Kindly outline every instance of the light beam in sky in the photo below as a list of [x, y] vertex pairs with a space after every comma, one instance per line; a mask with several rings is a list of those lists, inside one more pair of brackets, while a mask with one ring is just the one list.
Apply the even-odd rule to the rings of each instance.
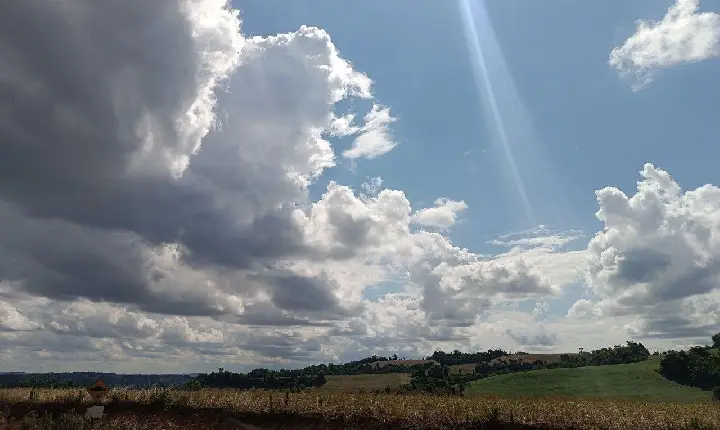
[[[543, 223], [566, 223], [568, 205], [559, 185], [554, 179], [554, 171], [546, 160], [544, 149], [538, 139], [531, 120], [517, 90], [499, 45], [485, 5], [485, 0], [458, 0], [458, 7], [462, 18], [465, 40], [479, 98], [486, 111], [486, 120], [494, 135], [491, 139], [499, 153], [511, 186], [524, 212], [525, 222], [532, 226], [538, 225], [538, 209], [543, 209]], [[538, 208], [538, 202], [542, 207]]]

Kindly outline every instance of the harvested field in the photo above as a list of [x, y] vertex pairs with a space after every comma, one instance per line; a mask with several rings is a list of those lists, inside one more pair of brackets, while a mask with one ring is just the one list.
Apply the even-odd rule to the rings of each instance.
[[232, 417], [241, 422], [261, 428], [372, 429], [469, 429], [474, 428], [497, 429], [614, 429], [631, 428], [635, 430], [692, 429], [720, 430], [720, 409], [717, 404], [709, 401], [682, 404], [626, 400], [600, 399], [477, 397], [443, 397], [427, 395], [356, 394], [325, 392], [290, 393], [261, 391], [208, 390], [193, 392], [162, 390], [112, 390], [106, 404], [107, 417], [99, 428], [97, 424], [86, 424], [76, 415], [69, 415], [68, 411], [83, 411], [90, 400], [80, 401], [80, 390], [36, 390], [30, 401], [30, 390], [22, 389], [0, 390], [0, 410], [5, 411], [0, 422], [7, 428], [19, 428], [18, 420], [33, 410], [38, 411], [40, 421], [45, 411], [53, 416], [55, 421], [65, 420], [64, 428], [42, 421], [43, 427], [23, 427], [43, 429], [62, 428], [66, 430], [98, 428], [125, 429], [177, 429], [178, 422], [188, 423], [181, 428], [216, 428], [220, 421]]

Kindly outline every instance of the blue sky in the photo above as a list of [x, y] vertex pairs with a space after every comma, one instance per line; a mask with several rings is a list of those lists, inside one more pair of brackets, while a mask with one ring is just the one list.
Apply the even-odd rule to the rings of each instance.
[[[328, 171], [313, 189], [318, 197], [331, 179], [359, 188], [366, 177], [382, 177], [384, 186], [403, 190], [411, 201], [418, 206], [430, 205], [439, 196], [465, 201], [468, 205], [461, 222], [448, 235], [455, 244], [483, 253], [496, 253], [503, 249], [486, 242], [497, 236], [542, 225], [556, 231], [579, 230], [589, 236], [602, 227], [594, 215], [598, 208], [594, 191], [612, 185], [630, 193], [635, 190], [639, 171], [647, 161], [671, 173], [686, 189], [719, 181], [712, 152], [717, 145], [720, 88], [715, 84], [720, 58], [661, 71], [655, 84], [637, 93], [608, 64], [608, 54], [634, 33], [637, 19], [660, 21], [674, 1], [661, 0], [586, 2], [551, 0], [540, 2], [514, 0], [477, 2], [470, 16], [479, 28], [489, 22], [493, 31], [478, 31], [478, 41], [484, 50], [510, 149], [535, 217], [528, 217], [497, 135], [497, 125], [486, 96], [476, 90], [481, 83], [472, 70], [478, 51], [467, 46], [471, 36], [464, 29], [461, 2], [373, 1], [353, 3], [326, 1], [233, 1], [243, 13], [245, 32], [258, 35], [278, 33], [306, 24], [328, 30], [341, 55], [374, 80], [374, 93], [399, 119], [392, 128], [398, 147], [381, 158], [360, 162], [352, 172], [346, 163]], [[576, 288], [551, 309], [561, 312], [582, 294], [581, 288]], [[720, 11], [720, 1], [703, 1], [701, 11]], [[584, 248], [588, 237], [568, 245], [570, 249]], [[368, 298], [393, 289], [368, 290]]]
[[[493, 76], [498, 85], [512, 85], [529, 120], [516, 125], [535, 129], [508, 132], [519, 138], [509, 143], [518, 161], [521, 178], [537, 161], [523, 156], [529, 144], [521, 139], [535, 140], [530, 148], [547, 159], [546, 173], [553, 175], [556, 188], [547, 188], [547, 184], [526, 183], [537, 223], [556, 229], [596, 230], [600, 225], [593, 215], [597, 208], [594, 190], [613, 185], [632, 192], [643, 164], [648, 161], [668, 171], [687, 188], [717, 181], [711, 152], [717, 137], [720, 89], [714, 84], [720, 60], [714, 59], [661, 72], [657, 84], [635, 94], [608, 64], [608, 53], [634, 32], [636, 19], [661, 19], [672, 2], [660, 0], [589, 2], [551, 0], [541, 2], [523, 1], [486, 1], [488, 17], [497, 38], [496, 42], [512, 78]], [[343, 56], [374, 80], [375, 94], [400, 120], [393, 125], [393, 137], [401, 144], [388, 155], [371, 162], [361, 162], [354, 173], [341, 166], [326, 173], [324, 182], [332, 179], [357, 186], [368, 176], [381, 176], [386, 186], [404, 190], [413, 202], [429, 204], [439, 195], [468, 202], [465, 221], [450, 235], [456, 243], [476, 249], [485, 247], [485, 238], [530, 227], [502, 155], [493, 144], [495, 130], [486, 121], [492, 114], [478, 95], [459, 8], [454, 2], [371, 1], [354, 4], [328, 1], [234, 1], [243, 14], [247, 34], [270, 34], [313, 24], [328, 31]], [[510, 130], [519, 116], [507, 108], [502, 114]], [[719, 1], [704, 1], [702, 10], [719, 10]], [[558, 213], [556, 205], [560, 197], [567, 201], [568, 213]], [[509, 97], [507, 89], [497, 88], [498, 97]], [[315, 189], [323, 190], [325, 183], [320, 182]]]
[[347, 361], [375, 354], [418, 357], [436, 350], [503, 348], [513, 350], [566, 352], [640, 340], [653, 350], [705, 343], [720, 324], [720, 180], [716, 167], [720, 107], [720, 0], [522, 0], [384, 1], [270, 0], [125, 2], [119, 12], [93, 0], [70, 0], [72, 7], [22, 1], [0, 16], [1, 54], [15, 60], [0, 64], [0, 347], [0, 360], [13, 370], [204, 371], [217, 368], [296, 367], [310, 363]]

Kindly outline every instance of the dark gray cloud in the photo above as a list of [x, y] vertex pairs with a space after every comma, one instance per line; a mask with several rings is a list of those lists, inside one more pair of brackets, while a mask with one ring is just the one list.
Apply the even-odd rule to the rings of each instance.
[[316, 321], [306, 318], [290, 317], [283, 315], [274, 308], [271, 314], [267, 314], [255, 312], [253, 305], [245, 308], [246, 312], [235, 320], [236, 323], [252, 326], [294, 327], [302, 326], [305, 327], [332, 327], [335, 322], [322, 322]]
[[0, 69], [0, 188], [2, 195], [30, 208], [48, 209], [48, 200], [71, 199], [73, 195], [97, 195], [111, 189], [126, 172], [144, 142], [135, 128], [144, 121], [151, 121], [154, 132], [163, 136], [163, 149], [188, 154], [194, 143], [183, 137], [174, 124], [197, 95], [202, 83], [198, 81], [206, 65], [192, 35], [192, 28], [180, 2], [174, 1], [149, 4], [141, 0], [132, 0], [121, 5], [111, 1], [74, 0], [70, 2], [48, 2], [36, 0], [8, 0], [0, 6], [0, 56], [5, 59]]
[[624, 282], [628, 285], [643, 282], [651, 282], [657, 280], [663, 270], [667, 268], [671, 261], [669, 256], [661, 251], [637, 248], [628, 251], [623, 254], [623, 258], [619, 261], [617, 271], [614, 275], [614, 281], [620, 283]]
[[703, 343], [707, 343], [712, 335], [718, 332], [719, 318], [714, 324], [698, 324], [693, 320], [692, 315], [684, 316], [680, 315], [683, 311], [678, 306], [674, 316], [669, 306], [665, 305], [663, 310], [663, 306], [657, 306], [655, 314], [644, 319], [641, 327], [632, 333], [634, 338], [667, 339], [693, 339], [702, 340]]
[[[215, 2], [123, 2], [79, 0], [60, 2], [9, 0], [0, 5], [0, 81], [0, 253], [0, 278], [27, 292], [60, 300], [86, 299], [134, 304], [147, 311], [184, 315], [219, 315], [228, 312], [228, 305], [218, 295], [250, 296], [267, 287], [278, 309], [337, 316], [346, 312], [331, 293], [330, 279], [303, 278], [298, 275], [266, 278], [261, 286], [251, 281], [253, 272], [261, 272], [281, 260], [347, 258], [354, 253], [331, 255], [308, 246], [294, 210], [307, 201], [307, 190], [300, 184], [333, 164], [333, 153], [326, 145], [314, 142], [316, 130], [326, 125], [335, 94], [346, 84], [326, 68], [336, 54], [325, 33], [308, 27], [279, 39], [255, 40], [256, 48], [240, 52], [245, 43], [234, 13]], [[313, 324], [304, 316], [246, 316], [245, 321]], [[157, 250], [167, 244], [179, 244], [173, 267], [159, 267]], [[337, 226], [350, 246], [363, 243], [368, 228]], [[209, 280], [221, 286], [209, 290], [204, 283]]]
[[145, 296], [149, 275], [142, 249], [142, 243], [131, 235], [83, 228], [77, 225], [58, 220], [39, 221], [25, 218], [21, 212], [7, 204], [0, 203], [0, 235], [3, 239], [0, 248], [4, 258], [0, 260], [0, 276], [6, 280], [23, 280], [22, 286], [29, 292], [58, 299], [72, 299], [84, 296], [94, 299], [100, 297], [121, 302], [135, 301], [139, 296]]
[[[222, 148], [217, 144], [193, 158], [193, 165], [179, 181], [171, 176], [172, 163], [190, 154], [202, 137], [201, 126], [212, 127], [212, 122], [200, 116], [184, 120], [191, 103], [202, 103], [202, 92], [212, 84], [212, 67], [222, 67], [205, 59], [210, 51], [230, 58], [234, 55], [233, 34], [227, 34], [215, 45], [206, 46], [193, 37], [193, 24], [180, 1], [155, 3], [133, 0], [118, 7], [115, 2], [75, 0], [71, 2], [9, 1], [0, 6], [0, 56], [7, 59], [0, 68], [0, 156], [0, 197], [18, 204], [29, 216], [64, 219], [86, 226], [135, 232], [153, 244], [181, 242], [190, 250], [189, 259], [246, 268], [257, 260], [292, 254], [302, 239], [286, 213], [264, 213], [251, 205], [252, 195], [229, 208], [221, 202], [225, 190], [217, 185], [231, 166], [222, 159]], [[229, 159], [235, 172], [232, 183], [235, 196], [261, 193], [251, 165], [237, 165], [237, 156]]]
[[120, 303], [136, 304], [145, 311], [182, 315], [216, 315], [222, 313], [215, 299], [206, 295], [204, 291], [197, 288], [203, 279], [179, 278], [173, 274], [164, 272], [155, 261], [148, 248], [147, 241], [133, 233], [90, 228], [57, 219], [50, 220], [25, 217], [19, 210], [0, 201], [0, 277], [5, 280], [19, 280], [9, 286], [15, 290], [4, 291], [6, 298], [14, 300], [21, 298], [23, 292], [59, 300], [74, 300], [79, 298]]
[[[185, 313], [208, 312], [177, 298], [161, 298], [149, 287], [165, 276], [153, 268], [148, 259], [149, 245], [178, 242], [185, 227], [189, 226], [191, 242], [201, 242], [198, 226], [220, 222], [209, 215], [214, 198], [191, 179], [175, 180], [173, 166], [194, 150], [206, 128], [212, 125], [212, 103], [205, 95], [237, 57], [236, 35], [228, 34], [223, 40], [207, 41], [181, 1], [150, 3], [138, 0], [123, 2], [74, 0], [65, 2], [11, 0], [0, 4], [0, 101], [0, 213], [2, 234], [0, 251], [11, 258], [0, 264], [0, 279], [13, 281], [31, 293], [68, 301], [80, 297], [126, 303], [141, 303], [147, 310]], [[219, 9], [209, 11], [211, 19], [232, 21], [231, 13]], [[217, 54], [210, 61], [209, 52]]]
[[524, 346], [536, 346], [545, 347], [557, 344], [558, 338], [557, 334], [544, 332], [538, 333], [518, 333], [517, 330], [507, 329], [505, 333], [519, 345]]
[[300, 276], [290, 273], [263, 273], [257, 277], [268, 284], [272, 302], [280, 309], [288, 311], [293, 311], [306, 314], [319, 313], [329, 316], [343, 317], [349, 315], [337, 298], [332, 294], [332, 290], [339, 287], [336, 282], [326, 276], [318, 276], [314, 277]]
[[257, 335], [251, 334], [244, 342], [239, 345], [240, 348], [256, 352], [265, 357], [274, 358], [286, 358], [298, 360], [307, 359], [321, 350], [321, 343], [316, 339], [307, 339], [301, 336], [295, 335], [272, 336], [266, 335]]

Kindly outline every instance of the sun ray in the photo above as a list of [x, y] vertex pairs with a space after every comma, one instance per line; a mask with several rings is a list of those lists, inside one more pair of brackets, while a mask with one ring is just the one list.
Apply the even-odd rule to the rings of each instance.
[[[491, 140], [500, 154], [518, 201], [524, 212], [525, 222], [529, 227], [536, 226], [540, 222], [562, 223], [567, 221], [569, 206], [551, 168], [523, 102], [519, 96], [511, 74], [507, 66], [489, 17], [484, 0], [458, 0], [458, 7], [462, 18], [465, 40], [479, 98], [486, 110], [486, 120], [492, 129], [494, 135]], [[552, 205], [543, 204], [542, 210], [549, 213], [538, 214], [538, 203], [545, 203], [552, 198]]]

